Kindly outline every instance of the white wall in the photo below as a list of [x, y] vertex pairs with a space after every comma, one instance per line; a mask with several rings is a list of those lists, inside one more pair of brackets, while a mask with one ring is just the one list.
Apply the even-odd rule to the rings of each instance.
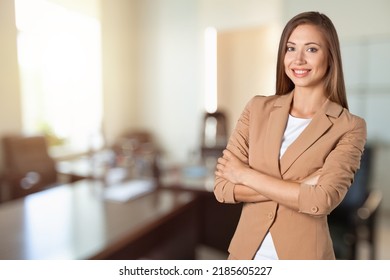
[[200, 7], [200, 22], [203, 27], [212, 26], [221, 31], [238, 29], [252, 27], [256, 27], [273, 24], [279, 24], [279, 22], [282, 17], [282, 0], [275, 0], [271, 1], [261, 0], [198, 0]]
[[199, 112], [202, 106], [199, 96], [202, 90], [199, 83], [201, 73], [199, 63], [201, 59], [200, 52], [201, 44], [198, 26], [198, 8], [197, 1], [166, 0], [155, 1], [151, 0], [136, 0], [135, 8], [137, 12], [135, 41], [136, 49], [135, 78], [136, 78], [137, 114], [138, 126], [148, 129], [153, 132], [163, 150], [165, 157], [175, 161], [186, 161], [191, 150], [195, 148], [198, 138], [198, 124]]
[[295, 15], [301, 12], [313, 10], [321, 12], [329, 16], [332, 20], [337, 29], [341, 41], [365, 37], [388, 35], [390, 32], [390, 1], [386, 0], [344, 0], [342, 1], [336, 0], [316, 1], [308, 0], [282, 0], [283, 12], [283, 24]]

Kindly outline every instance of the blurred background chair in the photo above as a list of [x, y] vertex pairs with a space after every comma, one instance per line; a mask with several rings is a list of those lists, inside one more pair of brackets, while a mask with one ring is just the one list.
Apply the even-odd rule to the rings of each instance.
[[378, 213], [382, 199], [382, 193], [378, 190], [372, 189], [371, 185], [372, 171], [372, 167], [374, 155], [374, 147], [367, 145], [362, 156], [360, 168], [355, 175], [354, 181], [342, 203], [329, 215], [328, 220], [330, 231], [332, 237], [335, 253], [337, 259], [344, 259], [351, 260], [360, 258], [359, 253], [359, 248], [365, 247], [368, 252], [367, 259], [376, 259], [376, 245], [377, 219]]
[[4, 169], [3, 179], [8, 199], [15, 199], [55, 186], [59, 184], [59, 177], [56, 168], [56, 162], [50, 157], [45, 136], [19, 136], [7, 136], [2, 138], [2, 145], [4, 157]]
[[217, 111], [213, 113], [205, 113], [203, 120], [202, 134], [201, 145], [201, 156], [203, 159], [207, 157], [213, 157], [217, 158], [221, 156], [223, 151], [226, 147], [228, 139], [227, 122], [226, 116], [222, 111]]

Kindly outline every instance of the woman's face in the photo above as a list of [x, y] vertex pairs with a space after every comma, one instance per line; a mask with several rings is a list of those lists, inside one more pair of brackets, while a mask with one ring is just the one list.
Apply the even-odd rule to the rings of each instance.
[[287, 42], [286, 51], [284, 59], [285, 72], [295, 85], [296, 88], [309, 88], [313, 89], [324, 86], [324, 80], [328, 67], [327, 47], [323, 35], [316, 26], [308, 24], [304, 24], [296, 27], [290, 36]]

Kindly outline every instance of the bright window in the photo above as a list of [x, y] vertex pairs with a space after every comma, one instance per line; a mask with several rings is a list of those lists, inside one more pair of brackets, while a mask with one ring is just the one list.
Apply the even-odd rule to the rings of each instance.
[[28, 134], [41, 133], [46, 133], [51, 136], [52, 144], [62, 143], [61, 150], [82, 151], [100, 148], [103, 144], [103, 139], [101, 131], [102, 115], [101, 54], [101, 45], [100, 24], [98, 19], [91, 17], [52, 3], [48, 0], [16, 0], [15, 4], [18, 33], [18, 54], [21, 82], [24, 130]]
[[205, 108], [208, 113], [214, 113], [217, 109], [217, 33], [216, 29], [212, 27], [208, 27], [205, 31], [205, 92]]

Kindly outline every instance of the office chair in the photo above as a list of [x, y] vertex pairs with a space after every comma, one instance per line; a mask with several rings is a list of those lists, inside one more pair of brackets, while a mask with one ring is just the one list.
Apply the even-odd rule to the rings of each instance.
[[44, 136], [22, 136], [7, 136], [2, 138], [2, 143], [4, 158], [4, 181], [8, 191], [8, 199], [14, 199], [19, 198], [54, 186], [59, 184], [55, 161], [50, 157], [46, 140]]
[[221, 156], [223, 151], [226, 147], [228, 139], [227, 124], [227, 119], [225, 114], [221, 111], [217, 111], [213, 113], [205, 113], [203, 119], [203, 125], [201, 133], [201, 156], [203, 159], [207, 157], [215, 157], [217, 158]]
[[361, 244], [366, 243], [369, 249], [369, 259], [376, 259], [376, 237], [377, 217], [382, 199], [382, 193], [378, 190], [374, 190], [370, 188], [372, 173], [372, 167], [374, 150], [373, 147], [367, 145], [362, 156], [360, 169], [356, 172], [354, 181], [341, 204], [328, 216], [328, 222], [333, 243], [335, 254], [337, 259], [346, 259], [350, 260], [359, 258], [358, 249]]

